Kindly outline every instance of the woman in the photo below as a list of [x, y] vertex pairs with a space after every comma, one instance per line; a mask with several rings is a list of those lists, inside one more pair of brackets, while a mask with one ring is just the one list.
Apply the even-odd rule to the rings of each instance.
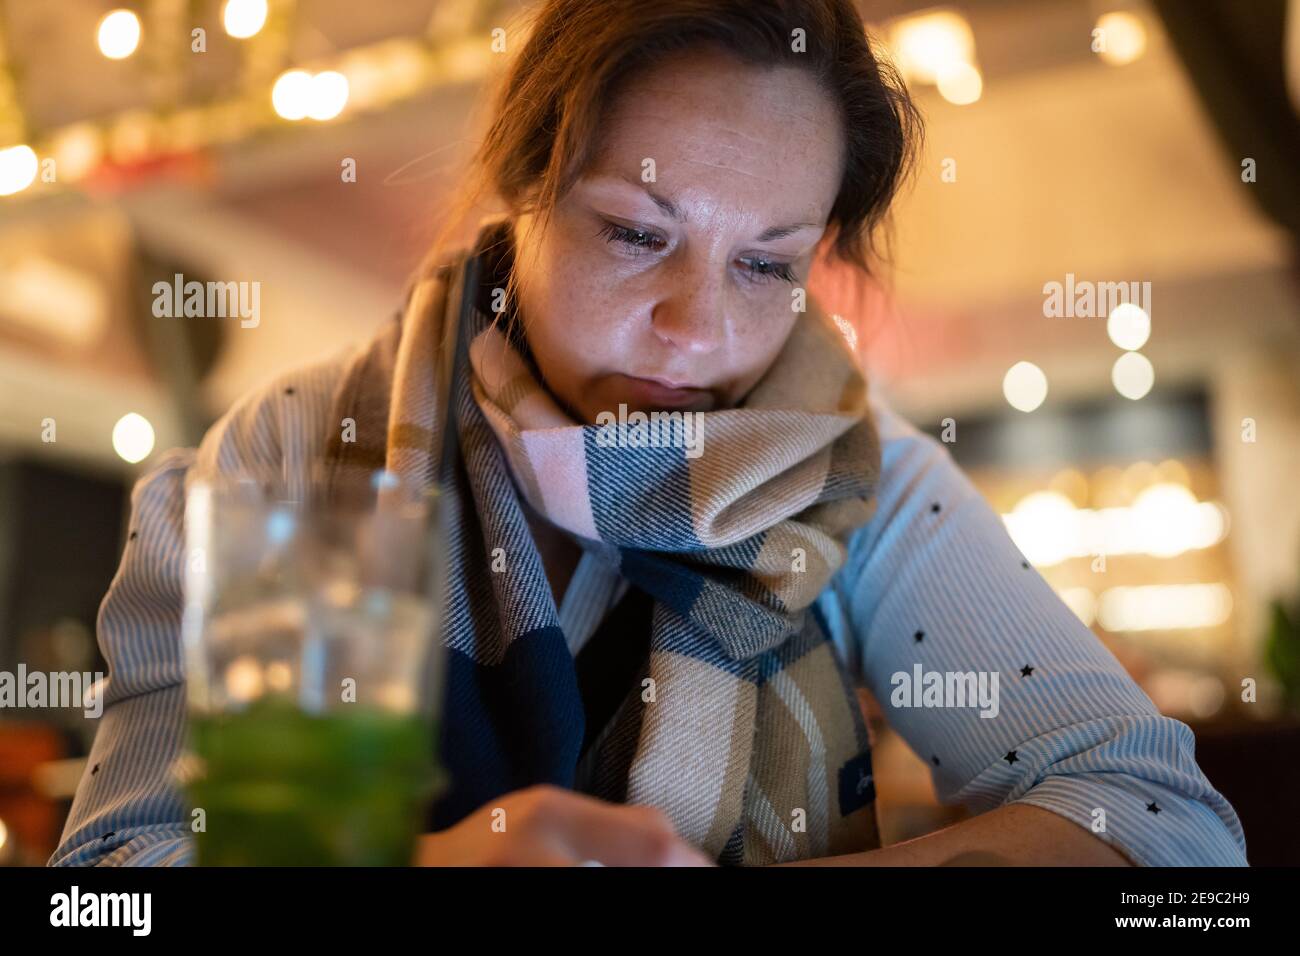
[[[417, 863], [832, 864], [1245, 864], [1245, 843], [1236, 813], [1196, 766], [1190, 728], [1160, 714], [1114, 659], [1022, 559], [998, 520], [938, 443], [896, 418], [873, 394], [803, 282], [821, 252], [867, 270], [873, 236], [910, 162], [917, 132], [913, 109], [892, 71], [875, 59], [849, 0], [798, 0], [772, 4], [550, 0], [509, 72], [476, 168], [509, 212], [484, 222], [466, 255], [433, 256], [395, 319], [359, 351], [291, 373], [230, 409], [195, 450], [171, 451], [135, 487], [131, 539], [100, 615], [100, 643], [111, 667], [105, 715], [54, 864], [170, 864], [191, 862], [187, 807], [166, 776], [185, 727], [179, 642], [181, 502], [187, 474], [199, 468], [377, 466], [445, 485], [460, 506], [449, 535], [448, 686], [441, 741], [454, 785], [433, 809]], [[868, 736], [854, 688], [870, 690], [892, 725], [930, 765], [940, 799], [965, 803], [977, 816], [901, 846], [879, 847]], [[978, 706], [905, 689], [911, 676], [970, 674], [993, 693]], [[678, 413], [661, 443], [634, 429], [636, 413]], [[459, 355], [443, 345], [450, 329], [467, 345]], [[494, 810], [506, 810], [507, 832], [493, 831]], [[438, 411], [451, 405], [454, 425], [443, 431]], [[438, 458], [445, 434], [459, 454]], [[339, 438], [350, 419], [357, 441]]]

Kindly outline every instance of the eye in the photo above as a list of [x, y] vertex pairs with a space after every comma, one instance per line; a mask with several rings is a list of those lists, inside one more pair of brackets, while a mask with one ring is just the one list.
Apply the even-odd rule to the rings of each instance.
[[636, 248], [656, 251], [665, 244], [663, 239], [652, 233], [642, 230], [624, 227], [608, 221], [600, 230], [597, 235], [605, 238], [610, 242], [616, 242]]
[[761, 257], [739, 260], [747, 272], [749, 281], [761, 283], [779, 279], [786, 282], [793, 283], [797, 281], [790, 263], [773, 262]]

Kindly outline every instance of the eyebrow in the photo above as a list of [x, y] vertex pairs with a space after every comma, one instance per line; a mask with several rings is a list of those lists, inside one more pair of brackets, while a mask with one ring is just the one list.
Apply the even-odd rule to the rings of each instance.
[[[644, 183], [627, 176], [617, 177], [631, 185], [641, 188], [652, 201], [668, 216], [678, 222], [685, 223], [687, 220], [685, 215], [674, 202], [657, 194]], [[770, 227], [762, 232], [753, 242], [767, 242], [782, 238], [806, 228], [820, 228], [820, 224], [811, 222], [798, 222], [785, 225]]]

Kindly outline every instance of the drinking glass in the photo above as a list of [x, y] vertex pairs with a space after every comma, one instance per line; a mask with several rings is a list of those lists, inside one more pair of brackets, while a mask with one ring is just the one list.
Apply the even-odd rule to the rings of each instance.
[[350, 471], [346, 480], [330, 480], [319, 467], [304, 479], [246, 469], [193, 474], [187, 482], [185, 520], [186, 562], [183, 634], [187, 672], [188, 735], [177, 773], [190, 798], [199, 865], [408, 865], [430, 801], [446, 783], [435, 750], [445, 651], [438, 637], [442, 590], [437, 562], [438, 496], [383, 470]]

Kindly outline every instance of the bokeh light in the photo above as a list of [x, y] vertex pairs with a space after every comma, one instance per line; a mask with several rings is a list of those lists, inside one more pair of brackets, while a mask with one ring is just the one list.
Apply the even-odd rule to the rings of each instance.
[[129, 413], [118, 420], [112, 431], [112, 442], [115, 452], [125, 461], [134, 464], [144, 460], [153, 450], [155, 439], [154, 429], [147, 419], [136, 413]]
[[1154, 370], [1150, 361], [1140, 352], [1126, 352], [1117, 359], [1112, 369], [1112, 382], [1116, 390], [1124, 397], [1133, 400], [1139, 400], [1149, 393], [1154, 383]]
[[0, 196], [14, 194], [27, 188], [35, 179], [39, 164], [35, 152], [26, 144], [0, 150]]
[[1112, 310], [1108, 318], [1107, 327], [1108, 336], [1114, 344], [1120, 348], [1131, 351], [1143, 348], [1150, 336], [1150, 317], [1142, 308], [1132, 303], [1121, 303]]
[[958, 62], [940, 71], [937, 78], [937, 89], [945, 100], [956, 105], [969, 105], [979, 100], [983, 86], [982, 76], [975, 66], [967, 62]]
[[287, 120], [299, 120], [307, 116], [311, 104], [312, 86], [312, 75], [303, 70], [294, 69], [285, 72], [276, 81], [272, 90], [272, 104], [277, 114]]
[[1012, 407], [1024, 412], [1031, 412], [1040, 406], [1046, 398], [1047, 390], [1047, 381], [1045, 373], [1037, 366], [1027, 361], [1021, 361], [1012, 366], [1004, 376], [1003, 385], [1004, 396]]
[[1104, 49], [1098, 51], [1099, 57], [1108, 64], [1119, 66], [1133, 62], [1141, 57], [1146, 47], [1146, 30], [1141, 20], [1131, 13], [1120, 11], [1103, 14], [1096, 22], [1096, 29], [1101, 30], [1104, 41]]
[[141, 22], [134, 12], [124, 9], [117, 9], [106, 14], [99, 23], [97, 34], [97, 43], [102, 54], [109, 59], [123, 59], [130, 56], [138, 47], [141, 36]]
[[245, 39], [256, 35], [264, 26], [268, 11], [266, 0], [227, 0], [223, 10], [223, 27], [229, 35], [238, 39]]

